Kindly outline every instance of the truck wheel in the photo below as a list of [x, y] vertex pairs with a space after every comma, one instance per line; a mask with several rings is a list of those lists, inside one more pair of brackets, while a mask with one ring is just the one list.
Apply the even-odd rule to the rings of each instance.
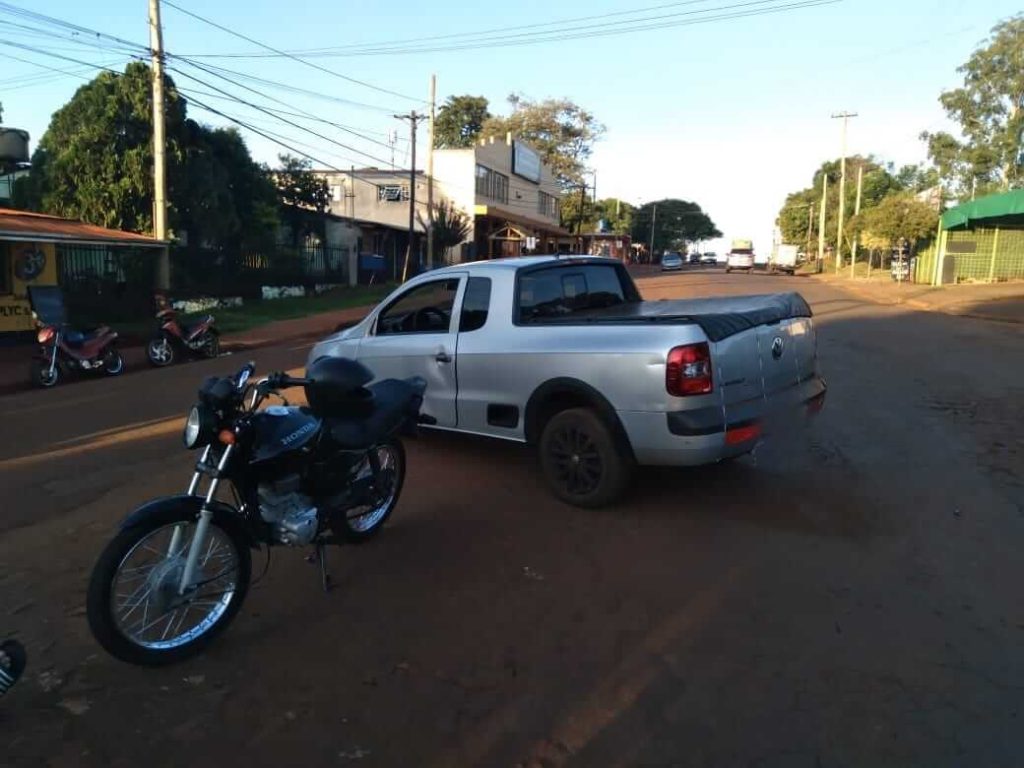
[[623, 492], [628, 482], [630, 471], [630, 462], [617, 445], [611, 430], [595, 412], [586, 408], [575, 408], [559, 412], [547, 422], [541, 436], [539, 446], [541, 469], [550, 488], [563, 501], [581, 508], [597, 508], [614, 502]]

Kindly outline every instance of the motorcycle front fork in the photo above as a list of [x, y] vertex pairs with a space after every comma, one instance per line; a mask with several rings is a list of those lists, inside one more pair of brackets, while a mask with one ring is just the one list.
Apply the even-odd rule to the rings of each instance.
[[[192, 583], [200, 553], [203, 549], [213, 515], [211, 504], [214, 499], [223, 473], [226, 467], [234, 446], [228, 445], [221, 456], [208, 488], [197, 520], [195, 532], [189, 545], [184, 568], [178, 590], [179, 595], [183, 595]], [[201, 456], [188, 489], [188, 495], [193, 496], [198, 488], [202, 472], [198, 467], [205, 466], [211, 450], [208, 445]], [[168, 557], [173, 556], [179, 551], [184, 525], [177, 525], [174, 531], [168, 550]]]

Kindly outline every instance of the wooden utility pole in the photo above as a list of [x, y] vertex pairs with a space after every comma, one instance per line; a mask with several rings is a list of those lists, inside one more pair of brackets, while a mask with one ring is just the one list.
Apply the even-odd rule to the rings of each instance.
[[408, 242], [402, 272], [402, 282], [406, 281], [408, 268], [412, 253], [415, 233], [416, 175], [416, 140], [418, 123], [428, 116], [419, 114], [414, 110], [407, 115], [393, 115], [397, 119], [409, 121], [410, 127], [411, 155], [410, 165], [409, 214]]
[[[159, 0], [149, 0], [149, 20], [151, 51], [152, 83], [154, 182], [154, 205], [153, 209], [154, 237], [158, 240], [166, 242], [168, 238], [167, 221], [166, 176], [166, 148], [164, 102], [163, 56], [162, 32]], [[168, 247], [161, 249], [157, 272], [157, 288], [164, 290], [170, 289], [170, 264]]]
[[436, 102], [436, 75], [432, 73], [430, 82], [429, 101], [428, 137], [429, 141], [427, 167], [427, 221], [428, 225], [427, 238], [427, 266], [429, 270], [434, 267], [434, 161]]
[[[858, 173], [857, 192], [855, 208], [855, 216], [860, 215], [863, 183], [863, 162], [858, 166]], [[852, 245], [851, 254], [851, 267], [850, 276], [852, 280], [855, 276], [855, 269], [857, 254], [859, 246], [859, 233], [855, 233]]]
[[836, 252], [836, 273], [838, 274], [840, 268], [843, 239], [843, 232], [845, 208], [845, 189], [848, 121], [850, 117], [856, 117], [858, 113], [843, 112], [831, 115], [833, 119], [842, 119], [842, 137], [841, 170], [839, 197], [838, 230]]

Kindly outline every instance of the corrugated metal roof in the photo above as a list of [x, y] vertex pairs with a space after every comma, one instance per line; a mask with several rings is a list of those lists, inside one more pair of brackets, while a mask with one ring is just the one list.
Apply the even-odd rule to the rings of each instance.
[[149, 236], [105, 228], [75, 220], [44, 214], [4, 208], [0, 208], [0, 240], [30, 240], [38, 242], [70, 242], [90, 244], [117, 244], [150, 247], [161, 247], [167, 244]]

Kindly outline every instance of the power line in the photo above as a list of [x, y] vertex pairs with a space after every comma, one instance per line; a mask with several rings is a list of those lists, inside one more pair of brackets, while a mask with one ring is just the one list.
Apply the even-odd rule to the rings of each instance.
[[424, 100], [410, 96], [360, 80], [311, 62], [306, 61], [299, 57], [256, 40], [241, 33], [223, 26], [207, 18], [183, 8], [168, 0], [163, 0], [164, 4], [186, 15], [231, 35], [237, 37], [274, 53], [344, 80], [376, 91], [418, 103], [425, 103]]
[[[549, 22], [544, 24], [502, 28], [475, 33], [462, 33], [467, 39], [447, 44], [424, 46], [415, 44], [444, 39], [450, 36], [438, 36], [411, 41], [414, 45], [401, 45], [397, 42], [380, 44], [379, 47], [353, 46], [346, 48], [305, 50], [301, 52], [308, 58], [318, 58], [427, 53], [470, 50], [485, 46], [489, 48], [540, 44], [548, 42], [570, 41], [701, 24], [774, 14], [806, 8], [835, 4], [843, 0], [802, 0], [763, 8], [758, 7], [777, 0], [754, 0], [750, 2], [705, 8], [691, 11], [583, 26], [566, 29], [563, 22]], [[196, 58], [274, 58], [269, 54], [230, 53], [226, 54], [196, 54]], [[509, 35], [507, 32], [536, 26], [557, 26], [553, 30]], [[672, 21], [668, 19], [697, 14], [718, 14]], [[691, 3], [674, 3], [653, 7], [646, 10], [686, 5]], [[581, 17], [581, 21], [608, 18], [611, 14], [589, 17]], [[497, 37], [491, 33], [502, 33]]]
[[4, 2], [0, 2], [0, 11], [12, 16], [18, 17], [57, 27], [81, 35], [89, 35], [115, 42], [131, 50], [149, 52], [147, 47], [131, 41], [81, 26], [76, 24]]

